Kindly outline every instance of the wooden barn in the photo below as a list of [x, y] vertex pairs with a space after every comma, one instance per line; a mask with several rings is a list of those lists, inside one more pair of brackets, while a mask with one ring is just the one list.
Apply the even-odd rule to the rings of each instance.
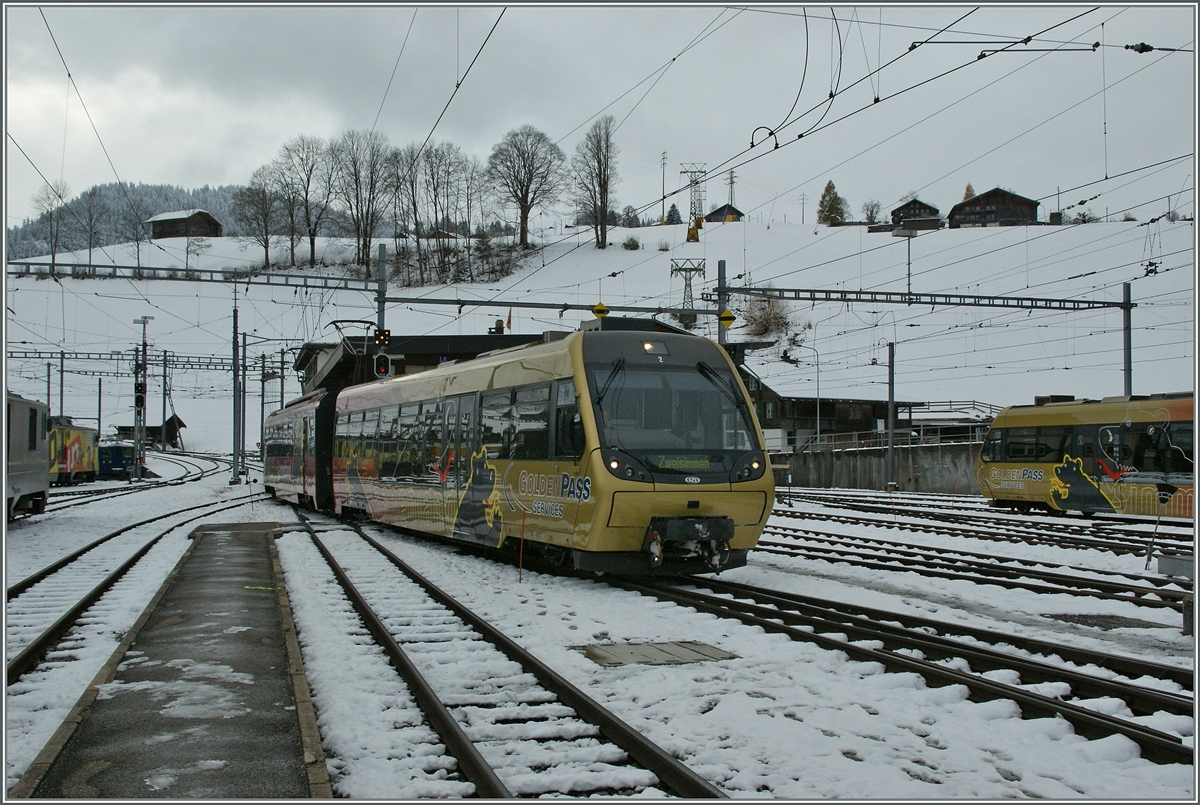
[[997, 187], [966, 200], [954, 206], [948, 216], [948, 228], [998, 226], [1016, 226], [1036, 224], [1039, 202]]
[[744, 215], [741, 211], [729, 204], [725, 204], [705, 216], [705, 221], [710, 223], [731, 222], [737, 222], [742, 220]]
[[926, 219], [930, 218], [937, 219], [939, 215], [939, 209], [918, 199], [913, 199], [890, 211], [890, 217], [893, 225], [900, 226], [905, 219]]
[[[176, 414], [172, 414], [163, 425], [156, 426], [147, 424], [145, 428], [146, 442], [152, 445], [162, 445], [163, 430], [166, 429], [166, 442], [167, 446], [179, 449], [184, 449], [181, 431], [187, 425]], [[117, 425], [116, 430], [118, 438], [125, 441], [135, 441], [135, 425]]]
[[181, 237], [222, 237], [224, 227], [215, 217], [206, 211], [198, 209], [185, 210], [162, 213], [149, 218], [145, 223], [152, 226], [151, 239], [161, 239]]

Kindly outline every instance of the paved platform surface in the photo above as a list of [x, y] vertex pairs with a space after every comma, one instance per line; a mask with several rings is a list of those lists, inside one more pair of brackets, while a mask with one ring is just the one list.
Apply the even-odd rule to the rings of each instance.
[[[326, 795], [329, 787], [309, 787], [315, 759], [311, 749], [315, 723], [304, 736], [293, 686], [297, 657], [289, 659], [290, 617], [281, 605], [272, 546], [278, 522], [202, 526], [191, 533], [195, 543], [156, 607], [115, 667], [111, 681], [94, 686], [94, 699], [82, 712], [77, 726], [57, 752], [31, 795], [38, 798], [289, 799]], [[300, 705], [311, 713], [305, 685]]]

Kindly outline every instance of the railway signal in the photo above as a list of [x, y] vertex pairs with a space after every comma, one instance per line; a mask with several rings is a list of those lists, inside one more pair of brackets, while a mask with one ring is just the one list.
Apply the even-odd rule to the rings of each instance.
[[734, 314], [730, 310], [726, 309], [718, 315], [718, 321], [722, 326], [726, 328], [730, 327], [735, 320]]
[[389, 376], [391, 372], [391, 364], [390, 357], [386, 354], [381, 353], [374, 356], [373, 363], [373, 370], [375, 378], [384, 378]]
[[390, 338], [390, 331], [386, 329], [376, 329], [374, 333], [373, 344], [377, 348], [387, 348]]
[[144, 409], [146, 402], [146, 394], [147, 384], [144, 382], [135, 382], [135, 387], [134, 404], [136, 409]]

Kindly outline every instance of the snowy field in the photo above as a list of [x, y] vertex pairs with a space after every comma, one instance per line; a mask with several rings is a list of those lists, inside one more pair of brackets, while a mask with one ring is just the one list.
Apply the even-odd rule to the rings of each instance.
[[[941, 799], [1074, 798], [1137, 800], [1195, 799], [1194, 768], [1143, 761], [1135, 744], [1122, 736], [1086, 741], [1060, 718], [1022, 719], [1012, 701], [970, 702], [961, 686], [931, 688], [919, 677], [849, 660], [846, 655], [589, 581], [525, 572], [455, 553], [451, 548], [374, 530], [411, 565], [511, 636], [577, 685], [735, 798]], [[723, 574], [723, 578], [1191, 667], [1195, 641], [1180, 634], [1179, 614], [1134, 605], [921, 577], [902, 571], [865, 570], [819, 561], [753, 554], [749, 566]], [[396, 675], [377, 668], [382, 656], [353, 637], [354, 628], [309, 611], [326, 586], [306, 537], [289, 532], [279, 542], [325, 743], [337, 793], [358, 798], [420, 796], [404, 758], [403, 739], [385, 713], [404, 693]], [[40, 749], [186, 547], [188, 524], [167, 539], [103, 601], [65, 649], [74, 660], [32, 673], [6, 692], [6, 775], [10, 787]], [[109, 503], [97, 503], [16, 523], [6, 539], [7, 585], [124, 522], [185, 502], [244, 500], [255, 485], [229, 486], [225, 473], [200, 482]], [[600, 667], [575, 648], [592, 642], [703, 641], [736, 655], [736, 659], [685, 665]], [[1011, 553], [1100, 569], [1141, 570], [1142, 559], [1086, 550], [1009, 546]], [[994, 550], [995, 544], [884, 527], [870, 529], [876, 536], [925, 545]], [[219, 522], [295, 520], [290, 507], [261, 501], [212, 517]], [[1143, 621], [1140, 627], [1105, 630], [1056, 620], [1060, 614], [1108, 614]], [[1192, 739], [1192, 719], [1159, 715], [1142, 722]], [[1124, 705], [1099, 700], [1090, 705], [1107, 712]], [[169, 475], [174, 470], [151, 459], [151, 467]], [[317, 654], [342, 657], [332, 664]]]
[[[726, 260], [730, 286], [771, 284], [777, 288], [904, 292], [925, 293], [1120, 301], [1124, 282], [1132, 286], [1133, 393], [1181, 392], [1195, 387], [1195, 226], [1190, 221], [961, 229], [925, 232], [911, 242], [859, 226], [831, 227], [759, 221], [705, 225], [699, 243], [687, 243], [684, 225], [610, 230], [610, 249], [595, 250], [590, 231], [538, 217], [534, 239], [545, 248], [531, 253], [516, 273], [498, 282], [410, 288], [389, 284], [390, 297], [464, 299], [465, 306], [389, 304], [385, 322], [394, 335], [479, 335], [510, 314], [506, 301], [591, 305], [682, 306], [683, 278], [671, 274], [672, 260], [703, 259], [706, 273], [693, 281], [696, 304], [715, 289], [718, 260]], [[748, 365], [768, 386], [787, 396], [887, 400], [887, 343], [894, 342], [897, 401], [975, 400], [999, 406], [1031, 403], [1034, 395], [1069, 394], [1082, 399], [1123, 393], [1122, 312], [1115, 308], [1077, 312], [918, 307], [864, 303], [788, 303], [789, 332], [804, 344], [789, 350], [788, 333], [758, 339], [745, 328], [746, 296], [730, 297], [738, 319], [729, 332], [730, 340], [776, 340], [775, 345], [750, 353]], [[65, 361], [64, 412], [94, 419], [99, 402], [104, 425], [132, 424], [132, 379], [83, 375], [82, 371], [127, 371], [143, 329], [133, 320], [153, 316], [146, 329], [153, 361], [164, 350], [187, 356], [230, 357], [235, 291], [226, 284], [184, 282], [7, 278], [7, 349], [124, 354], [110, 360]], [[374, 293], [310, 291], [239, 284], [236, 293], [240, 331], [247, 333], [252, 368], [264, 354], [271, 370], [279, 365], [280, 352], [309, 341], [335, 342], [334, 320], [376, 320]], [[200, 400], [230, 398], [232, 379], [211, 371], [172, 370], [169, 407], [190, 425], [184, 436], [189, 449], [230, 449], [228, 441], [197, 434]], [[59, 405], [59, 365], [55, 356], [8, 360], [5, 379], [13, 391]], [[511, 332], [574, 330], [590, 312], [511, 308]], [[234, 238], [219, 238], [191, 267], [242, 270], [262, 261], [260, 252]], [[184, 240], [177, 237], [142, 246], [142, 265], [182, 269]], [[149, 376], [149, 423], [159, 421], [163, 386], [161, 366]], [[135, 265], [136, 257], [128, 245], [95, 252], [96, 264]], [[322, 237], [317, 259], [345, 260], [347, 243]], [[257, 369], [251, 368], [249, 413], [254, 420], [262, 387]], [[361, 270], [332, 265], [300, 272], [361, 277]], [[715, 339], [717, 322], [702, 316], [697, 330]], [[288, 400], [300, 390], [290, 368], [284, 387]], [[87, 262], [86, 251], [57, 256], [60, 263]], [[267, 404], [278, 404], [278, 380], [267, 383]], [[276, 247], [272, 262], [285, 263], [285, 248]], [[620, 247], [628, 237], [639, 241], [637, 251]], [[363, 335], [366, 327], [350, 326], [347, 334]], [[497, 307], [471, 304], [498, 299]], [[247, 443], [257, 440], [254, 422]]]

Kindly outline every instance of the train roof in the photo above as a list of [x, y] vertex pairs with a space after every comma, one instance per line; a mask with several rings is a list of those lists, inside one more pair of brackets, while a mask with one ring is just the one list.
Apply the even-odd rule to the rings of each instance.
[[993, 425], [1005, 426], [1019, 422], [1031, 425], [1044, 424], [1094, 424], [1127, 421], [1145, 421], [1161, 419], [1165, 411], [1169, 419], [1176, 421], [1189, 421], [1193, 419], [1194, 397], [1193, 392], [1174, 392], [1146, 395], [1113, 396], [1095, 400], [1086, 399], [1040, 398], [1035, 404], [1008, 406], [994, 418]]
[[7, 399], [13, 399], [32, 404], [45, 407], [48, 404], [34, 399], [26, 398], [15, 392], [6, 390]]
[[[706, 341], [719, 350], [719, 345], [690, 333], [665, 329], [638, 327], [605, 327], [583, 329], [571, 332], [553, 333], [547, 340], [488, 352], [469, 360], [444, 362], [431, 370], [372, 381], [347, 387], [338, 394], [339, 401], [371, 396], [400, 385], [406, 388], [418, 388], [427, 384], [427, 391], [433, 395], [458, 393], [450, 387], [461, 385], [453, 379], [462, 375], [466, 383], [465, 376], [491, 372], [505, 366], [519, 363], [525, 372], [544, 373], [552, 362], [569, 361], [567, 354], [580, 338], [611, 337], [621, 339], [632, 337], [644, 337], [651, 332], [658, 338]], [[557, 371], [569, 372], [565, 365], [560, 364]], [[532, 374], [525, 382], [534, 382]], [[537, 370], [532, 369], [535, 363], [540, 366]], [[501, 380], [504, 385], [510, 384]]]

